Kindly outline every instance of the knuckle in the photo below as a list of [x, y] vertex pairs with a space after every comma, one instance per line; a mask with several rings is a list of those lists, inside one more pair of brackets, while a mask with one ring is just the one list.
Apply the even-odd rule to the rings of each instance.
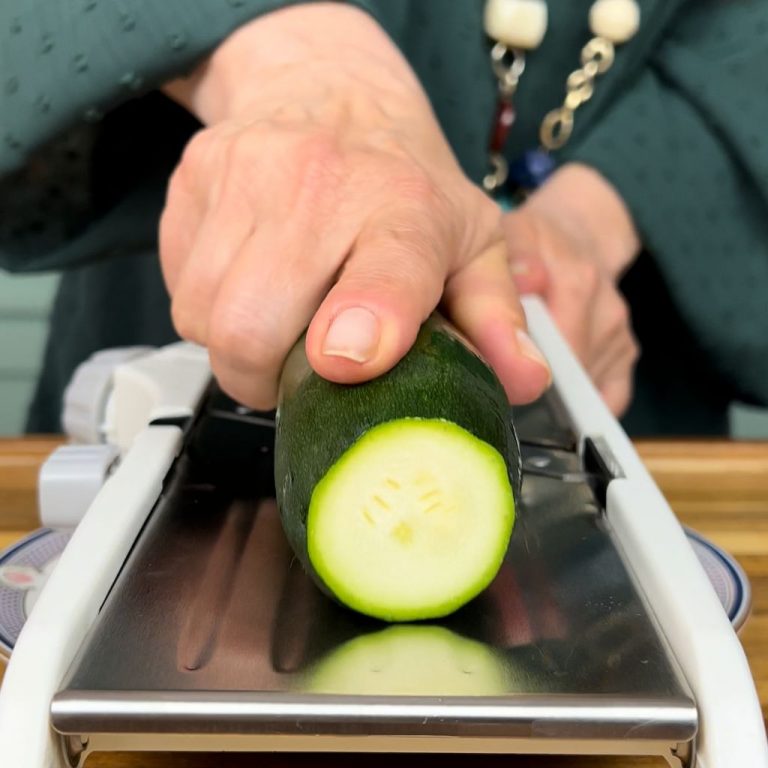
[[182, 173], [193, 171], [202, 165], [206, 164], [212, 150], [213, 139], [215, 134], [212, 129], [202, 129], [193, 135], [183, 149], [178, 167]]
[[395, 281], [404, 287], [411, 286], [417, 287], [429, 285], [439, 280], [441, 288], [446, 275], [445, 257], [444, 250], [440, 245], [441, 239], [439, 231], [435, 227], [425, 226], [408, 214], [390, 216], [381, 233], [381, 248], [372, 250], [376, 255], [376, 261], [369, 261], [366, 270], [371, 281], [388, 278], [390, 283]]
[[223, 309], [219, 307], [215, 309], [210, 320], [208, 330], [208, 345], [216, 357], [232, 368], [258, 376], [276, 376], [284, 355], [275, 342], [271, 339], [268, 331], [252, 311], [246, 312], [231, 304]]
[[237, 402], [252, 408], [265, 411], [274, 407], [276, 401], [277, 391], [276, 382], [264, 381], [249, 377], [245, 378], [237, 372], [229, 368], [226, 364], [222, 364], [214, 357], [211, 364], [211, 369], [223, 391]]
[[629, 385], [617, 394], [613, 409], [616, 416], [620, 416], [627, 410], [632, 398], [632, 391]]
[[624, 327], [628, 329], [630, 325], [630, 311], [627, 303], [617, 292], [614, 313], [614, 321], [617, 326]]
[[610, 303], [606, 309], [606, 319], [609, 329], [613, 332], [625, 335], [631, 343], [632, 339], [631, 322], [631, 317], [628, 305], [621, 295], [615, 290], [611, 295], [611, 299]]
[[583, 259], [578, 262], [578, 267], [576, 267], [576, 277], [578, 283], [586, 293], [593, 294], [597, 292], [601, 279], [601, 275], [600, 270], [596, 263], [587, 259]]
[[471, 206], [470, 209], [476, 219], [484, 224], [487, 228], [495, 230], [497, 236], [504, 231], [504, 218], [502, 210], [498, 204], [478, 188], [472, 185], [468, 193], [467, 198]]
[[166, 205], [161, 214], [158, 225], [158, 248], [161, 261], [164, 264], [178, 255], [176, 246], [178, 238], [174, 219], [175, 215], [170, 206], [173, 203]]
[[459, 219], [449, 214], [449, 201], [426, 174], [418, 173], [396, 174], [388, 183], [391, 199], [396, 202], [385, 210], [385, 216], [377, 216], [376, 224], [382, 241], [381, 259], [391, 272], [396, 269], [407, 282], [409, 278], [421, 284], [434, 282], [439, 276], [441, 284], [445, 279], [449, 260], [461, 233], [456, 223]]
[[166, 191], [166, 205], [164, 211], [164, 217], [170, 208], [174, 205], [177, 200], [182, 199], [189, 188], [189, 176], [182, 168], [182, 164], [179, 164], [174, 170], [170, 176]]
[[432, 178], [425, 173], [412, 170], [394, 174], [389, 185], [393, 199], [400, 201], [404, 205], [413, 209], [423, 215], [429, 215], [434, 217], [436, 213], [441, 213], [446, 207], [447, 200]]
[[296, 180], [302, 192], [311, 198], [324, 197], [341, 184], [345, 177], [344, 169], [345, 165], [344, 154], [338, 139], [330, 133], [322, 132], [314, 132], [297, 140], [293, 149]]
[[174, 297], [171, 303], [171, 317], [174, 327], [181, 338], [191, 341], [202, 343], [204, 341], [199, 332], [198, 314], [191, 310], [190, 305], [182, 299]]
[[391, 297], [408, 307], [425, 303], [435, 305], [438, 301], [442, 292], [443, 281], [436, 279], [436, 273], [429, 265], [429, 260], [408, 258], [404, 251], [400, 254], [394, 251], [387, 255], [386, 263], [367, 265], [364, 272], [362, 270], [340, 285], [352, 294], [359, 292]]
[[470, 223], [483, 231], [491, 233], [493, 239], [505, 239], [505, 232], [514, 232], [516, 221], [513, 214], [504, 215], [500, 206], [477, 186], [469, 183], [465, 185], [460, 201], [460, 205], [464, 212], [470, 216]]
[[614, 415], [619, 416], [625, 412], [632, 400], [633, 390], [632, 382], [630, 377], [613, 379], [601, 389], [601, 393], [606, 404]]
[[240, 129], [221, 138], [223, 163], [227, 171], [231, 172], [252, 166], [255, 158], [259, 152], [269, 152], [269, 148], [265, 141], [263, 136], [256, 126], [250, 124], [247, 129]]

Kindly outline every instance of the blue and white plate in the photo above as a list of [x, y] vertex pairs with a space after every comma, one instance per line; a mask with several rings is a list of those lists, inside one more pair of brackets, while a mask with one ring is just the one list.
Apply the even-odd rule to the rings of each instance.
[[70, 537], [69, 533], [41, 528], [0, 553], [0, 657], [8, 657], [31, 610], [43, 586], [56, 564]]
[[696, 532], [686, 528], [686, 534], [734, 628], [738, 631], [746, 621], [751, 607], [751, 587], [746, 573], [733, 557]]

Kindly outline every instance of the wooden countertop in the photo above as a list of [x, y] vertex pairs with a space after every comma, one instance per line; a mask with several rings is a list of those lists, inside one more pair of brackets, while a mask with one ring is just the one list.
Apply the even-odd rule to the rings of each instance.
[[[637, 449], [682, 522], [698, 531], [733, 554], [748, 573], [753, 587], [753, 610], [741, 636], [755, 679], [765, 718], [768, 714], [768, 442], [740, 443], [721, 441], [694, 441], [667, 440], [637, 442]], [[36, 526], [35, 484], [38, 466], [59, 442], [56, 438], [0, 439], [0, 548], [7, 546]], [[258, 764], [262, 768], [310, 768], [355, 768], [364, 761], [354, 756], [260, 756], [257, 762], [253, 756], [169, 755], [93, 755], [87, 762], [88, 768], [199, 768], [211, 766], [247, 766]], [[509, 768], [635, 768], [665, 764], [650, 758], [538, 758], [421, 756], [401, 759], [424, 767], [459, 768], [482, 765]], [[366, 756], [364, 763], [372, 768], [382, 768], [391, 764], [391, 756]]]

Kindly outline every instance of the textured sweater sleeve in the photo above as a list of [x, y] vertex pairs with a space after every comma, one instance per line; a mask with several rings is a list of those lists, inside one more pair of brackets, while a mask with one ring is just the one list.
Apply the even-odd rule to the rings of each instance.
[[19, 168], [34, 148], [78, 121], [94, 122], [115, 105], [185, 72], [238, 26], [258, 15], [289, 4], [286, 0], [160, 0], [4, 0], [0, 5], [0, 174]]
[[[237, 27], [260, 15], [306, 0], [5, 0], [0, 5], [0, 175], [21, 166], [32, 150], [76, 121], [97, 122], [111, 107], [187, 72]], [[348, 0], [349, 4], [365, 9], [386, 27], [402, 25], [408, 3], [403, 0]]]
[[600, 170], [618, 189], [632, 212], [650, 257], [654, 258], [680, 310], [714, 364], [737, 386], [743, 397], [768, 404], [768, 134], [768, 4], [760, 0], [733, 1], [692, 0], [680, 11], [645, 67], [569, 153], [569, 159], [582, 161]]
[[[155, 242], [157, 213], [161, 207], [165, 182], [175, 160], [173, 147], [178, 145], [179, 108], [151, 92], [169, 80], [186, 73], [239, 26], [257, 16], [307, 0], [1, 0], [0, 5], [0, 267], [16, 271], [61, 269]], [[391, 30], [402, 27], [408, 0], [350, 0]], [[119, 157], [113, 141], [110, 157], [98, 156], [98, 140], [106, 123], [123, 134]], [[119, 197], [94, 189], [94, 166], [102, 179], [116, 171], [114, 187], [128, 180]], [[125, 167], [135, 162], [135, 174]], [[145, 123], [151, 112], [152, 124]]]
[[[164, 187], [160, 174], [170, 172], [160, 147], [173, 141], [173, 126], [180, 121], [171, 102], [149, 93], [167, 81], [188, 71], [234, 29], [258, 15], [291, 4], [290, 0], [1, 0], [0, 5], [0, 267], [16, 271], [59, 269], [150, 244], [156, 239], [156, 222]], [[127, 106], [114, 119], [127, 122], [133, 134], [123, 140], [123, 157], [99, 157], [99, 139], [114, 107]], [[116, 200], [94, 185], [94, 168], [102, 178], [132, 176], [124, 167], [134, 161], [137, 169], [131, 186]], [[140, 105], [153, 99], [155, 124], [146, 125]]]

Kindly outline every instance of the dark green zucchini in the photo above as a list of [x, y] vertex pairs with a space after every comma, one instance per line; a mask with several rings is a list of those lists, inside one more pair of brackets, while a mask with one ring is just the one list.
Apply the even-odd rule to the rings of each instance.
[[321, 378], [307, 365], [302, 338], [287, 360], [282, 376], [275, 451], [276, 493], [284, 528], [297, 557], [319, 585], [341, 602], [362, 613], [390, 621], [418, 620], [447, 615], [474, 597], [488, 585], [498, 571], [508, 545], [515, 514], [514, 496], [520, 481], [520, 458], [505, 392], [492, 371], [437, 314], [424, 324], [412, 349], [395, 368], [375, 380], [359, 385], [338, 385]]

